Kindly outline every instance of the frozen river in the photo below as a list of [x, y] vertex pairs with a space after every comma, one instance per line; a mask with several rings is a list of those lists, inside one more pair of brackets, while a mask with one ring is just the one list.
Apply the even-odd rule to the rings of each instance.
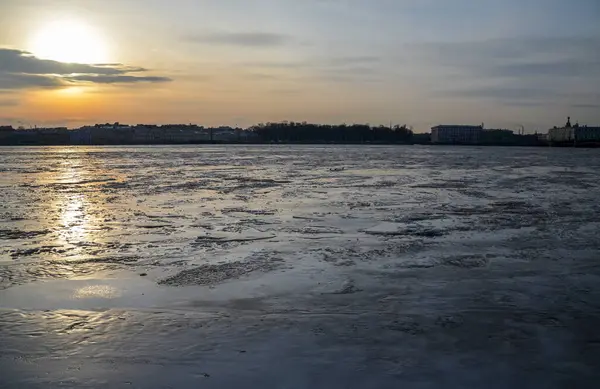
[[597, 388], [600, 372], [600, 154], [597, 150], [527, 148], [297, 146], [0, 148], [0, 388], [487, 388]]

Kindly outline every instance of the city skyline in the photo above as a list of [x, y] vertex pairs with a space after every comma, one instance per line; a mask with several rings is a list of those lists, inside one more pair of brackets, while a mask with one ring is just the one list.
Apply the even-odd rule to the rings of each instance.
[[591, 126], [600, 123], [600, 27], [600, 4], [595, 0], [458, 1], [415, 0], [370, 2], [355, 0], [322, 0], [194, 1], [134, 0], [128, 1], [4, 0], [0, 6], [0, 124], [81, 126], [92, 122], [161, 123], [189, 123], [246, 127], [259, 122], [290, 120], [329, 123], [407, 123], [420, 133], [439, 123], [483, 123], [492, 127], [514, 129], [522, 124], [529, 132], [546, 130], [563, 122], [566, 115]]

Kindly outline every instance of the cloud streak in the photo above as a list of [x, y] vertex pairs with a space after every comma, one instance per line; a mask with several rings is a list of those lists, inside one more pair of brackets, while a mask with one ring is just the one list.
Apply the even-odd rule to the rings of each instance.
[[169, 78], [156, 76], [143, 76], [131, 75], [147, 72], [146, 68], [125, 66], [121, 64], [100, 64], [94, 65], [70, 63], [65, 63], [57, 61], [40, 59], [25, 51], [12, 49], [0, 48], [0, 90], [28, 89], [33, 88], [59, 88], [76, 85], [82, 83], [111, 84], [130, 84], [146, 82], [155, 83], [173, 81]]
[[505, 105], [530, 106], [554, 105], [558, 102], [576, 101], [579, 108], [600, 104], [599, 99], [586, 93], [600, 86], [600, 38], [559, 38], [547, 37], [524, 39], [497, 39], [488, 41], [424, 44], [420, 47], [412, 48], [421, 64], [433, 64], [430, 69], [436, 70], [445, 89], [437, 92], [444, 96], [455, 96], [475, 100], [484, 100]]
[[79, 76], [65, 77], [64, 79], [70, 82], [78, 83], [81, 82], [86, 82], [98, 84], [113, 84], [136, 83], [154, 83], [169, 82], [172, 80], [166, 77], [150, 76], [140, 76], [118, 75], [81, 75]]
[[567, 60], [561, 60], [541, 62], [516, 63], [496, 66], [492, 66], [488, 71], [489, 75], [503, 77], [529, 77], [541, 75], [545, 77], [595, 77], [600, 76], [600, 61], [597, 62], [592, 60], [583, 58], [582, 59], [572, 58]]
[[60, 77], [52, 75], [38, 75], [34, 74], [12, 73], [0, 71], [0, 89], [8, 90], [36, 88], [47, 89], [59, 88], [66, 86], [64, 80]]
[[259, 48], [272, 47], [278, 47], [293, 42], [293, 40], [289, 35], [265, 32], [246, 32], [236, 33], [228, 32], [226, 33], [214, 33], [199, 35], [188, 36], [187, 40], [193, 42], [214, 45], [219, 45], [245, 47], [255, 47]]
[[596, 104], [590, 104], [584, 103], [582, 104], [572, 104], [571, 106], [574, 108], [589, 109], [593, 109], [595, 110], [600, 108], [600, 103]]
[[[313, 81], [318, 82], [352, 83], [361, 84], [365, 82], [370, 83], [382, 81], [383, 74], [381, 68], [382, 58], [377, 56], [358, 55], [354, 56], [345, 56], [319, 57], [307, 58], [295, 61], [276, 61], [244, 62], [239, 65], [249, 68], [259, 70], [260, 74], [269, 75], [274, 71], [277, 75], [276, 79], [301, 82]], [[263, 76], [254, 79], [267, 79], [267, 77]]]

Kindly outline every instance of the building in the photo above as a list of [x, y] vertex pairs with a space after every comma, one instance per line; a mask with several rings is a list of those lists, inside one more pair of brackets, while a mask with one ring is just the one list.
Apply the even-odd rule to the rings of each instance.
[[75, 144], [94, 144], [98, 145], [123, 144], [178, 144], [207, 143], [211, 140], [210, 136], [210, 132], [203, 127], [195, 125], [176, 124], [166, 125], [139, 124], [134, 126], [123, 125], [116, 123], [103, 125], [87, 126], [71, 132], [71, 141]]
[[600, 127], [578, 126], [574, 128], [574, 140], [579, 143], [594, 142], [600, 142]]
[[64, 145], [69, 144], [69, 130], [65, 127], [60, 127], [56, 128], [40, 128], [22, 129], [2, 132], [2, 144], [21, 145]]
[[483, 124], [479, 126], [463, 125], [440, 125], [432, 127], [431, 138], [432, 143], [443, 144], [479, 144], [483, 130]]
[[548, 131], [548, 141], [552, 143], [556, 143], [571, 142], [575, 139], [575, 129], [571, 124], [570, 117], [569, 117], [565, 126], [561, 127], [554, 127]]
[[559, 128], [555, 127], [548, 131], [548, 141], [551, 143], [600, 143], [600, 127], [581, 126], [577, 123], [573, 126], [569, 117], [565, 126]]
[[0, 145], [5, 145], [10, 144], [11, 141], [15, 132], [14, 128], [11, 126], [0, 126]]
[[505, 129], [486, 129], [481, 132], [480, 136], [479, 143], [489, 145], [509, 145], [514, 144], [518, 141], [513, 131]]
[[575, 131], [573, 127], [567, 128], [569, 127], [564, 127], [560, 128], [554, 128], [549, 130], [548, 135], [548, 141], [553, 142], [572, 142], [575, 137]]

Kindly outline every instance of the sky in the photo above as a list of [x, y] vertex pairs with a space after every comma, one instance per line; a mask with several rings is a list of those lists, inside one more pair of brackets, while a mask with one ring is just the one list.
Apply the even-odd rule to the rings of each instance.
[[485, 124], [486, 128], [525, 128], [527, 132], [542, 131], [565, 122], [567, 115], [580, 124], [600, 125], [600, 0], [143, 0], [0, 0], [0, 124], [75, 127], [92, 123], [186, 123], [247, 126], [257, 123], [282, 120], [333, 123], [407, 124], [420, 133], [437, 124]]

